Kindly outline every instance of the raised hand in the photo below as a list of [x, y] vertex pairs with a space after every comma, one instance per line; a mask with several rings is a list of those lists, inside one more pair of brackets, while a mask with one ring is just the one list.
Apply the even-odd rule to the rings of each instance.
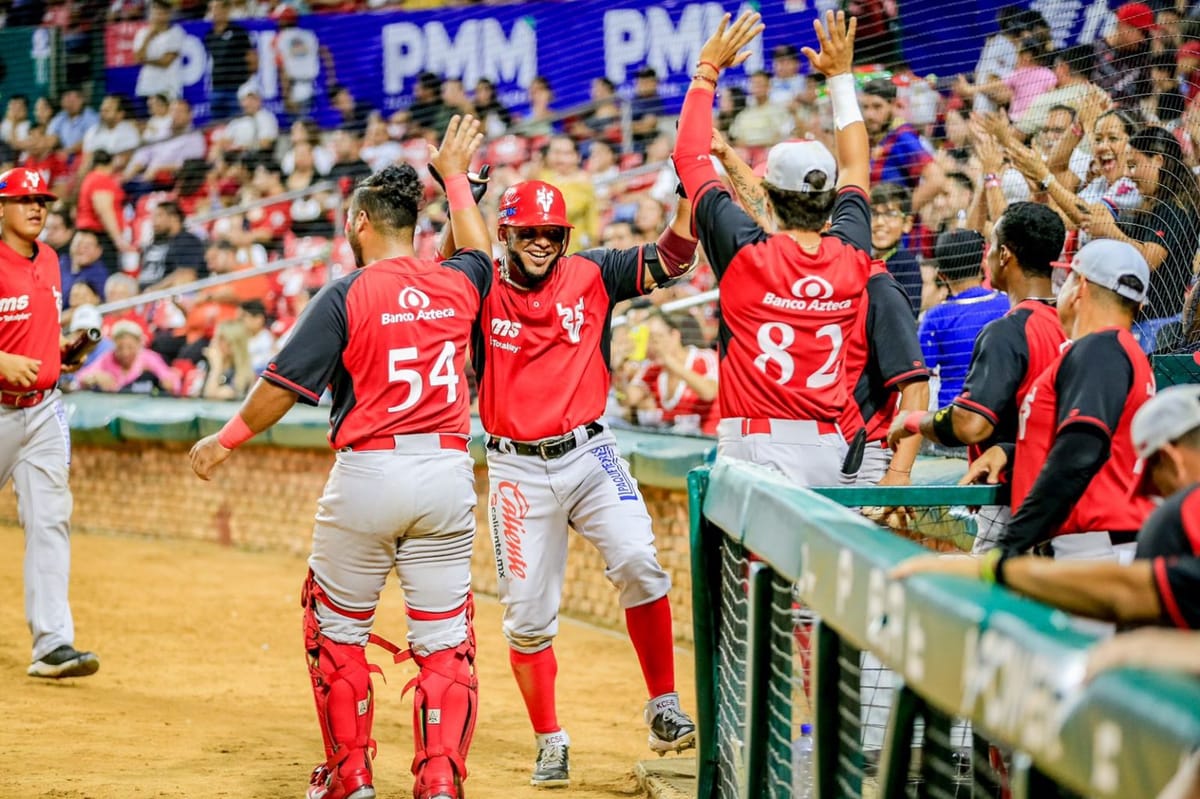
[[443, 176], [447, 176], [466, 172], [474, 155], [481, 145], [484, 138], [479, 120], [471, 115], [460, 116], [455, 114], [450, 120], [440, 148], [429, 147], [430, 164]]
[[731, 17], [728, 13], [724, 15], [718, 28], [709, 38], [701, 48], [699, 58], [702, 64], [713, 66], [717, 71], [739, 65], [749, 58], [752, 52], [742, 49], [765, 30], [759, 12], [745, 11], [731, 26], [729, 22]]
[[847, 24], [845, 11], [830, 11], [826, 12], [824, 25], [819, 18], [814, 20], [813, 25], [820, 47], [819, 53], [808, 47], [803, 47], [802, 52], [808, 59], [812, 67], [827, 77], [850, 72], [853, 64], [854, 44], [857, 27], [857, 18], [851, 17]]

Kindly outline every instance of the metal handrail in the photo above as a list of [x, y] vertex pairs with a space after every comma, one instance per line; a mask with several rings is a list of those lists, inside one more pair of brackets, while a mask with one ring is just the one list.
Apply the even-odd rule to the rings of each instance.
[[325, 180], [313, 184], [305, 188], [285, 192], [281, 194], [244, 203], [239, 205], [195, 215], [187, 218], [186, 224], [193, 225], [204, 224], [218, 219], [241, 214], [247, 211], [301, 198], [322, 192], [339, 191], [338, 182]]
[[277, 272], [296, 266], [306, 266], [319, 259], [314, 256], [306, 256], [281, 259], [239, 271], [207, 277], [182, 285], [141, 294], [122, 300], [101, 304], [96, 308], [103, 316], [161, 300], [170, 299], [205, 289]]

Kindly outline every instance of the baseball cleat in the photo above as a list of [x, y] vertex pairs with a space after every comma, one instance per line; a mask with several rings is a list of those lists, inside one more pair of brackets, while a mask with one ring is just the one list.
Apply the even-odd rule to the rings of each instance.
[[334, 773], [323, 764], [315, 767], [310, 779], [310, 784], [306, 792], [306, 799], [376, 799], [376, 793], [372, 785], [368, 784], [361, 785], [350, 793], [344, 793], [344, 788], [339, 784], [335, 784]]
[[57, 679], [88, 676], [97, 672], [100, 664], [98, 658], [94, 653], [78, 651], [69, 645], [61, 645], [42, 658], [32, 663], [27, 670], [28, 676]]
[[539, 736], [539, 747], [537, 759], [530, 783], [533, 787], [544, 788], [564, 788], [569, 786], [569, 739], [564, 732], [560, 732]]
[[650, 748], [661, 756], [669, 752], [678, 752], [696, 746], [696, 730], [695, 723], [679, 706], [677, 693], [669, 693], [656, 698], [647, 703], [644, 715], [650, 730], [648, 741]]

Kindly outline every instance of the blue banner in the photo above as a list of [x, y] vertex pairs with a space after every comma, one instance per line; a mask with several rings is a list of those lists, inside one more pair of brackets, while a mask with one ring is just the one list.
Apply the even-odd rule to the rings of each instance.
[[[756, 3], [595, 1], [576, 2], [540, 2], [406, 12], [398, 11], [302, 17], [298, 28], [280, 31], [272, 20], [242, 20], [256, 42], [260, 65], [258, 79], [269, 108], [281, 111], [280, 72], [284, 64], [312, 85], [313, 116], [328, 126], [335, 125], [325, 91], [330, 72], [360, 100], [387, 114], [410, 104], [416, 76], [425, 71], [462, 79], [469, 93], [479, 78], [490, 78], [497, 86], [501, 103], [519, 112], [527, 107], [527, 89], [535, 76], [546, 76], [554, 91], [556, 109], [587, 102], [592, 78], [607, 76], [629, 97], [637, 69], [649, 64], [661, 76], [660, 93], [670, 110], [677, 110], [704, 41], [725, 13], [753, 6], [762, 12], [768, 28], [743, 70], [753, 71], [769, 66], [762, 55], [778, 44], [816, 45], [811, 21], [818, 12], [838, 3], [834, 0], [762, 0]], [[994, 32], [999, 0], [899, 0], [898, 32], [903, 43], [903, 56], [918, 74], [948, 75], [971, 70], [986, 37]], [[1059, 45], [1095, 38], [1111, 17], [1105, 0], [1037, 0], [1032, 4], [1047, 17]], [[188, 22], [182, 60], [184, 95], [194, 105], [198, 123], [208, 117], [207, 90], [210, 68], [203, 44], [208, 22]], [[140, 66], [112, 66], [107, 67], [108, 90], [133, 96]]]

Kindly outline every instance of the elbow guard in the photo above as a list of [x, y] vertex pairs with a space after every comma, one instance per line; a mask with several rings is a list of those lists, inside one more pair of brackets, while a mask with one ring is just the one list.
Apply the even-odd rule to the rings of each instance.
[[662, 232], [655, 244], [647, 245], [643, 248], [643, 256], [645, 264], [657, 286], [662, 287], [688, 274], [696, 265], [695, 253], [697, 242], [678, 235], [669, 227]]

